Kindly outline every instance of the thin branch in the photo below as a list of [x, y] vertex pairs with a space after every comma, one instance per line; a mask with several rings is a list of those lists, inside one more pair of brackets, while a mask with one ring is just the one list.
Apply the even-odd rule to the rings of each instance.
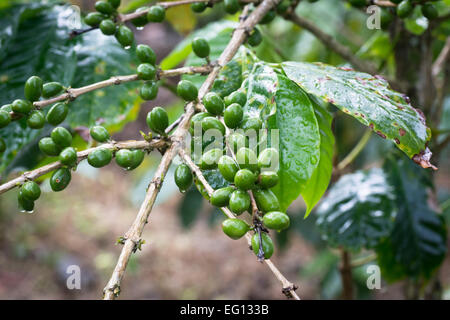
[[352, 274], [351, 257], [350, 253], [346, 250], [342, 249], [341, 255], [342, 263], [340, 270], [343, 289], [343, 299], [346, 300], [352, 300], [353, 298], [353, 281]]
[[385, 7], [394, 7], [398, 6], [396, 4], [391, 2], [392, 1], [378, 0], [373, 0], [373, 4], [378, 6]]
[[432, 74], [433, 78], [437, 78], [443, 69], [448, 59], [449, 61], [450, 53], [450, 36], [446, 38], [446, 42], [443, 48], [433, 64], [432, 69]]
[[[110, 149], [115, 151], [121, 149], [140, 149], [151, 150], [155, 148], [159, 148], [163, 147], [168, 144], [165, 140], [155, 139], [149, 142], [144, 140], [138, 141], [133, 140], [117, 142], [112, 142], [105, 144], [103, 144], [97, 147], [84, 150], [77, 153], [78, 160], [77, 161], [78, 163], [83, 160], [87, 158], [90, 153], [97, 149], [104, 148]], [[36, 179], [37, 178], [63, 166], [59, 161], [54, 162], [34, 170], [26, 172], [22, 174], [18, 177], [0, 185], [0, 195], [22, 184], [27, 181]]]
[[369, 142], [371, 135], [371, 130], [366, 130], [366, 131], [362, 137], [357, 144], [350, 152], [342, 161], [338, 163], [337, 168], [338, 171], [341, 171], [349, 165], [357, 157], [367, 144]]
[[[168, 169], [172, 161], [182, 146], [190, 125], [190, 121], [195, 112], [195, 107], [198, 102], [191, 102], [186, 105], [185, 114], [179, 125], [171, 137], [172, 143], [164, 154], [152, 180], [147, 190], [146, 196], [134, 221], [124, 238], [123, 247], [117, 263], [114, 269], [113, 273], [104, 290], [104, 300], [112, 300], [120, 294], [120, 286], [127, 265], [132, 253], [136, 251], [144, 228]], [[219, 58], [216, 64], [202, 85], [199, 91], [198, 99], [200, 102], [203, 97], [211, 88], [220, 71], [233, 57], [241, 45], [246, 39], [248, 34], [260, 20], [264, 17], [267, 12], [278, 4], [279, 0], [264, 0], [245, 20], [240, 23], [233, 34], [231, 39]]]

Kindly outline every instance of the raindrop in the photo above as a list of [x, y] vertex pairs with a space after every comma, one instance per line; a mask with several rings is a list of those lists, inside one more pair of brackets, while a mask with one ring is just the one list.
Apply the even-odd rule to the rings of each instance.
[[130, 46], [125, 46], [124, 49], [126, 50], [128, 50], [132, 47]]
[[310, 160], [311, 164], [316, 164], [318, 160], [316, 156], [312, 156]]
[[142, 26], [138, 27], [136, 27], [137, 31], [138, 29], [139, 31], [144, 29], [144, 27]]

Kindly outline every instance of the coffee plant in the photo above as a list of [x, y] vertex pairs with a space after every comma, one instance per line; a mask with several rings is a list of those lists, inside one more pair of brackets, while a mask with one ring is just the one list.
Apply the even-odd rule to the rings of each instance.
[[[349, 257], [364, 250], [374, 252], [384, 279], [391, 281], [407, 279], [418, 288], [437, 280], [436, 274], [446, 254], [446, 227], [437, 202], [433, 179], [440, 155], [449, 141], [448, 127], [439, 123], [449, 106], [450, 2], [419, 0], [388, 1], [366, 0], [333, 1], [321, 0], [187, 0], [153, 3], [140, 7], [145, 1], [98, 0], [94, 12], [83, 13], [81, 28], [74, 28], [65, 17], [73, 13], [71, 5], [58, 2], [7, 1], [1, 6], [0, 36], [0, 172], [5, 181], [0, 187], [0, 194], [17, 188], [18, 211], [31, 213], [38, 204], [43, 180], [49, 179], [51, 190], [58, 192], [68, 187], [79, 164], [85, 160], [93, 168], [101, 168], [113, 162], [128, 171], [138, 168], [150, 152], [160, 152], [162, 158], [147, 188], [145, 198], [130, 229], [118, 241], [122, 246], [121, 254], [103, 294], [105, 299], [113, 299], [119, 296], [126, 267], [131, 255], [143, 247], [141, 235], [170, 166], [175, 166], [174, 180], [180, 191], [190, 197], [193, 186], [213, 205], [223, 212], [222, 230], [231, 240], [245, 238], [257, 261], [265, 263], [281, 284], [286, 297], [298, 299], [297, 286], [289, 281], [269, 259], [278, 251], [273, 241], [303, 221], [293, 223], [288, 207], [301, 196], [306, 205], [305, 220], [333, 183], [315, 212], [315, 223], [323, 239], [342, 254], [342, 278], [345, 297], [352, 298], [352, 265]], [[158, 57], [150, 46], [136, 43], [133, 30], [169, 19], [170, 9], [181, 7], [206, 17], [217, 5], [228, 17], [207, 24], [190, 34], [166, 57]], [[343, 45], [335, 31], [327, 34], [309, 20], [320, 6], [328, 6], [333, 14], [342, 15], [346, 12], [366, 17], [366, 7], [375, 6], [380, 28], [355, 55], [353, 44]], [[145, 116], [149, 131], [141, 132], [142, 140], [115, 141], [111, 136], [135, 119], [141, 102], [156, 99], [160, 86], [169, 87], [168, 78], [181, 79], [171, 89], [184, 103], [184, 114], [172, 122], [164, 106], [153, 107]], [[371, 131], [387, 142], [386, 152], [377, 167], [350, 173], [348, 169], [370, 140]], [[343, 114], [353, 118], [368, 129], [346, 157], [338, 157], [341, 136], [334, 136]], [[335, 56], [321, 59], [331, 63], [307, 62], [308, 47], [291, 45], [298, 36], [299, 27], [316, 37]], [[432, 149], [437, 154], [432, 162]]]

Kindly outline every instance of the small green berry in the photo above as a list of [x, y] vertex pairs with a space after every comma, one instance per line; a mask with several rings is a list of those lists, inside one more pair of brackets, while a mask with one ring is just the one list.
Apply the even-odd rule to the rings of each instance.
[[72, 167], [76, 165], [77, 163], [77, 154], [76, 150], [72, 147], [67, 147], [60, 153], [59, 157], [59, 161], [63, 164], [67, 166]]
[[147, 18], [149, 22], [159, 22], [157, 23], [164, 21], [165, 17], [165, 10], [162, 6], [158, 5], [151, 6], [147, 14]]
[[30, 128], [35, 129], [41, 129], [45, 124], [45, 117], [42, 111], [38, 110], [33, 110], [28, 116], [27, 120], [27, 124]]
[[102, 126], [94, 126], [90, 128], [90, 135], [92, 138], [93, 139], [98, 142], [103, 143], [109, 140], [110, 138], [110, 136], [107, 130]]

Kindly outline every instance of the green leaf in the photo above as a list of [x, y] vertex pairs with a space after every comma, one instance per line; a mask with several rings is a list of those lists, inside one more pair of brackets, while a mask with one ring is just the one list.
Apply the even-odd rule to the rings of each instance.
[[[427, 151], [426, 144], [430, 137], [430, 132], [425, 123], [425, 118], [422, 112], [412, 107], [404, 96], [390, 89], [387, 82], [382, 78], [344, 68], [338, 68], [324, 64], [314, 63], [286, 62], [281, 65], [287, 76], [310, 94], [319, 97], [323, 100], [335, 105], [344, 112], [352, 116], [365, 125], [371, 127], [380, 137], [394, 141], [396, 146], [412, 158], [416, 155], [418, 162]], [[426, 161], [425, 165], [431, 166], [428, 160], [422, 159]]]
[[183, 228], [189, 228], [198, 216], [202, 209], [203, 203], [203, 198], [199, 192], [194, 188], [191, 187], [185, 194], [183, 199], [181, 202], [178, 212]]
[[320, 159], [317, 166], [301, 193], [302, 196], [307, 206], [305, 217], [306, 218], [325, 192], [329, 184], [331, 177], [333, 166], [333, 162], [332, 164], [335, 139], [331, 128], [332, 118], [331, 114], [322, 103], [318, 102], [312, 97], [310, 97], [319, 127], [320, 133]]
[[331, 189], [320, 205], [317, 210], [318, 218], [316, 223], [324, 239], [327, 240], [329, 245], [336, 247], [343, 247], [348, 250], [357, 251], [363, 248], [372, 248], [378, 245], [380, 240], [388, 236], [392, 230], [393, 224], [394, 207], [393, 202], [392, 189], [388, 182], [386, 177], [381, 169], [376, 168], [369, 171], [361, 171], [343, 176]]
[[446, 240], [446, 228], [443, 218], [431, 209], [428, 204], [427, 190], [429, 186], [428, 177], [424, 177], [424, 173], [414, 164], [403, 158], [397, 161], [392, 157], [385, 162], [385, 169], [388, 174], [388, 178], [394, 189], [396, 207], [398, 211], [389, 241], [376, 250], [383, 276], [390, 280], [395, 280], [403, 276], [429, 278], [442, 262], [447, 251]]
[[273, 189], [280, 202], [281, 209], [286, 210], [289, 206], [300, 194], [311, 177], [320, 159], [320, 135], [319, 128], [312, 104], [306, 93], [305, 93], [292, 81], [282, 75], [278, 75], [278, 89], [275, 96], [276, 106], [276, 113], [268, 120], [268, 129], [279, 129], [279, 146], [280, 156], [279, 183]]

